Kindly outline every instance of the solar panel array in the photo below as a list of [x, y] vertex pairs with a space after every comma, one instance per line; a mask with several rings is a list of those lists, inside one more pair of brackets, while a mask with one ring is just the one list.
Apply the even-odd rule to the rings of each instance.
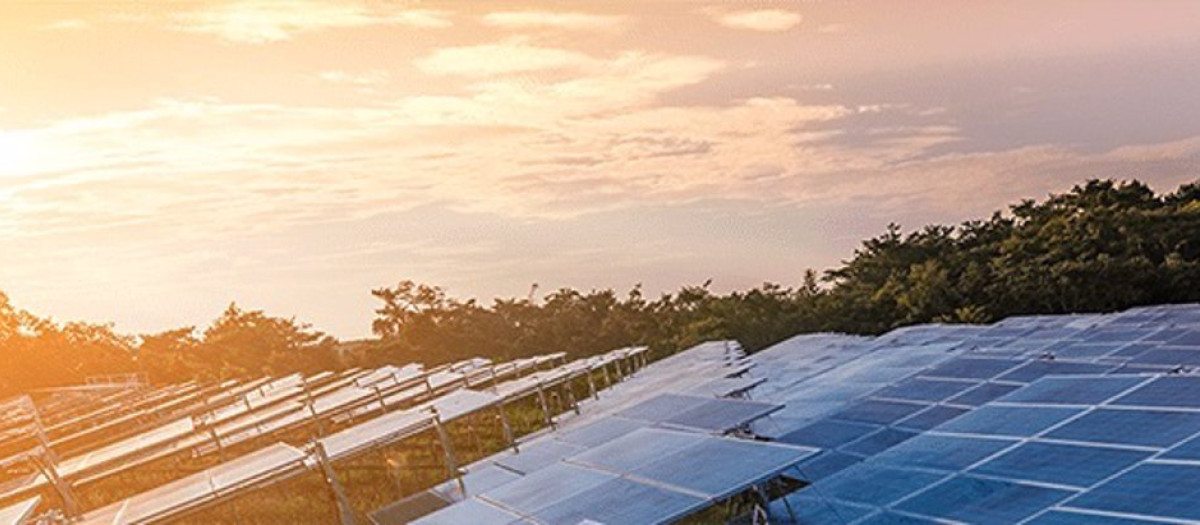
[[[526, 389], [506, 389], [505, 385], [514, 382], [524, 384], [531, 377], [539, 377], [535, 385], [548, 387], [608, 365], [640, 359], [645, 348], [619, 350], [592, 358], [567, 363], [550, 369], [527, 373], [540, 365], [563, 360], [563, 355], [545, 356], [494, 367], [488, 361], [476, 360], [420, 374], [416, 386], [392, 373], [385, 374], [356, 372], [348, 375], [353, 381], [338, 380], [339, 388], [324, 388], [326, 399], [333, 397], [346, 401], [339, 409], [354, 416], [377, 415], [315, 440], [312, 445], [301, 448], [279, 443], [149, 491], [84, 514], [81, 523], [94, 524], [148, 523], [171, 520], [196, 509], [222, 502], [251, 490], [279, 483], [299, 474], [321, 468], [321, 461], [339, 461], [415, 435], [429, 429], [527, 395]], [[385, 395], [381, 389], [364, 405], [353, 395], [334, 395], [351, 387], [360, 388], [370, 375], [391, 377], [393, 395]], [[318, 411], [311, 389], [307, 389], [309, 414]], [[470, 389], [470, 385], [486, 384], [490, 380], [491, 391]], [[271, 402], [249, 410], [248, 415], [279, 403]], [[415, 405], [395, 409], [395, 403], [422, 401]], [[511, 376], [511, 381], [498, 382]], [[261, 399], [279, 396], [265, 395]]]
[[[1013, 318], [987, 328], [955, 333], [953, 328], [926, 327], [920, 348], [937, 349], [944, 357], [865, 394], [838, 395], [834, 401], [805, 393], [812, 380], [758, 398], [810, 405], [793, 412], [822, 416], [788, 422], [775, 432], [779, 441], [820, 448], [822, 453], [800, 464], [798, 476], [813, 484], [787, 498], [792, 509], [799, 509], [801, 523], [932, 523], [940, 520], [973, 523], [1182, 523], [1200, 519], [1200, 444], [1200, 376], [1193, 375], [1194, 356], [1200, 356], [1200, 308], [1192, 305], [1138, 309], [1111, 315]], [[853, 361], [862, 363], [894, 361], [869, 348]], [[841, 378], [850, 385], [874, 374], [865, 371]], [[785, 523], [790, 517], [778, 503], [772, 515]], [[885, 347], [886, 351], [911, 354], [911, 347]]]
[[[190, 384], [112, 392], [40, 414], [36, 423], [23, 401], [0, 402], [0, 430], [37, 427], [62, 457], [53, 458], [54, 472], [73, 484], [84, 484], [175, 454], [204, 455], [250, 442], [261, 444], [255, 451], [167, 485], [85, 513], [82, 523], [137, 523], [163, 521], [291, 477], [384, 446], [445, 423], [500, 407], [516, 399], [536, 397], [550, 427], [520, 440], [509, 449], [462, 468], [461, 476], [371, 513], [375, 523], [665, 523], [747, 494], [764, 497], [780, 476], [798, 481], [784, 498], [763, 503], [773, 523], [1200, 523], [1200, 374], [1200, 305], [1137, 308], [1117, 314], [1015, 317], [988, 326], [926, 325], [903, 328], [875, 338], [822, 333], [799, 336], [747, 358], [735, 342], [718, 340], [663, 359], [628, 375], [646, 349], [626, 349], [570, 363], [560, 354], [496, 365], [477, 359], [427, 371], [417, 367], [390, 367], [209, 386]], [[52, 483], [36, 472], [0, 483], [0, 518], [18, 514], [20, 524], [38, 504], [16, 500]], [[553, 414], [546, 405], [547, 389], [581, 380], [589, 387], [565, 414]], [[317, 432], [311, 444], [272, 443], [282, 432], [326, 423], [339, 425], [336, 433]]]

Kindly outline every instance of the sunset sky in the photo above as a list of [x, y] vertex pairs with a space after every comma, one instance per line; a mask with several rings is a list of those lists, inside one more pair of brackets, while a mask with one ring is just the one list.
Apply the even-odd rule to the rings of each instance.
[[147, 332], [208, 323], [231, 301], [276, 315], [293, 316], [341, 337], [367, 336], [375, 302], [368, 291], [406, 279], [446, 286], [457, 297], [524, 296], [535, 281], [544, 292], [560, 287], [626, 289], [639, 282], [652, 294], [712, 278], [719, 292], [772, 281], [795, 285], [805, 268], [827, 269], [891, 221], [910, 227], [982, 216], [1017, 199], [1061, 191], [1089, 177], [1138, 178], [1165, 192], [1200, 175], [1200, 1], [1154, 0], [684, 2], [663, 0], [540, 2], [404, 1], [74, 2], [0, 0], [0, 287], [18, 306], [63, 320], [113, 321], [122, 332]]

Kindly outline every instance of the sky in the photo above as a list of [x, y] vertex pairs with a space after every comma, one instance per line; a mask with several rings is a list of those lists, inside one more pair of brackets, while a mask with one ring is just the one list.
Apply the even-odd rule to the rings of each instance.
[[209, 323], [230, 303], [298, 319], [341, 338], [367, 337], [376, 302], [369, 291], [407, 279], [444, 286], [456, 298], [524, 297], [536, 282], [541, 294], [559, 288], [627, 290], [638, 283], [651, 295], [711, 280], [716, 291], [800, 282], [805, 268], [832, 268], [893, 221], [909, 228], [981, 217], [1023, 198], [1042, 198], [1090, 178], [1140, 179], [1165, 192], [1200, 175], [1200, 2], [1167, 0], [839, 1], [330, 1], [112, 2], [0, 0], [0, 289], [22, 308], [60, 320], [112, 322], [120, 332], [145, 333]]

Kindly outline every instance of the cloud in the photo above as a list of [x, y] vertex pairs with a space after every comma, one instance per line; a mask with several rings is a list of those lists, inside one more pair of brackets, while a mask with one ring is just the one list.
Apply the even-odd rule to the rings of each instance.
[[49, 23], [41, 27], [41, 29], [49, 31], [71, 31], [91, 29], [93, 27], [91, 23], [82, 19], [65, 19]]
[[624, 16], [581, 13], [538, 11], [510, 11], [490, 13], [482, 18], [483, 23], [490, 26], [516, 30], [535, 29], [592, 30], [611, 30], [620, 28], [628, 22], [628, 18]]
[[471, 46], [442, 48], [415, 62], [418, 68], [429, 74], [471, 77], [482, 77], [568, 68], [579, 68], [590, 64], [593, 60], [584, 54], [563, 49], [543, 47], [529, 44], [522, 40], [517, 39], [499, 43]]
[[715, 19], [719, 24], [732, 28], [768, 32], [776, 32], [789, 30], [796, 27], [802, 22], [803, 18], [800, 14], [791, 11], [774, 9], [762, 10], [736, 11], [715, 14]]
[[397, 25], [418, 28], [444, 28], [452, 25], [446, 13], [432, 10], [412, 9], [396, 4], [328, 1], [324, 0], [243, 0], [218, 4], [191, 11], [186, 11], [173, 16], [170, 28], [181, 31], [214, 35], [229, 42], [249, 44], [263, 44], [288, 40], [300, 33], [381, 25]]
[[341, 70], [331, 70], [319, 72], [316, 76], [321, 80], [333, 84], [338, 84], [351, 85], [361, 87], [368, 87], [380, 85], [388, 82], [390, 78], [389, 73], [385, 70], [377, 69], [361, 72], [352, 72]]

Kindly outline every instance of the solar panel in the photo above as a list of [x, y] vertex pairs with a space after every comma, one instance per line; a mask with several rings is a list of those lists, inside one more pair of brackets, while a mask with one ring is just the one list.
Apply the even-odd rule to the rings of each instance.
[[1155, 521], [1149, 521], [1117, 516], [1093, 514], [1066, 510], [1051, 510], [1025, 523], [1029, 525], [1152, 525], [1162, 523]]
[[925, 405], [920, 404], [884, 401], [878, 400], [867, 400], [855, 404], [835, 415], [839, 419], [855, 422], [870, 423], [883, 425], [888, 424], [908, 416], [923, 409]]
[[613, 480], [617, 476], [588, 469], [580, 468], [560, 463], [556, 463], [524, 477], [520, 481], [499, 486], [486, 492], [483, 499], [526, 515], [530, 515], [538, 510]]
[[1114, 401], [1114, 404], [1140, 406], [1200, 408], [1200, 377], [1194, 376], [1165, 376], [1159, 377]]
[[967, 409], [938, 405], [925, 409], [895, 423], [896, 427], [913, 430], [928, 430], [968, 412]]
[[604, 523], [609, 524], [653, 524], [670, 522], [706, 506], [708, 502], [695, 496], [638, 483], [625, 479], [617, 478], [539, 510], [532, 516], [541, 522], [551, 524]]
[[782, 408], [780, 405], [750, 401], [727, 399], [713, 399], [691, 409], [664, 418], [661, 422], [666, 425], [722, 434], [741, 427], [753, 421], [766, 416]]
[[1168, 366], [1196, 366], [1200, 365], [1200, 349], [1178, 348], [1157, 348], [1145, 352], [1130, 360], [1129, 363], [1142, 364], [1152, 364]]
[[979, 385], [945, 401], [949, 404], [976, 407], [1003, 396], [1019, 388], [1020, 386], [988, 382]]
[[929, 486], [946, 477], [946, 474], [896, 467], [876, 462], [866, 462], [850, 467], [830, 477], [821, 483], [820, 496], [875, 506], [886, 506], [912, 493]]
[[628, 418], [654, 422], [659, 422], [673, 416], [702, 406], [708, 401], [703, 397], [672, 394], [663, 394], [644, 401], [617, 413], [619, 415]]
[[1176, 446], [1162, 455], [1162, 459], [1179, 460], [1191, 460], [1200, 461], [1200, 435]]
[[516, 515], [491, 505], [475, 500], [469, 499], [450, 506], [411, 522], [415, 525], [460, 525], [464, 524], [483, 525], [507, 525], [525, 523], [520, 517]]
[[612, 416], [594, 422], [578, 428], [565, 430], [557, 436], [558, 440], [585, 447], [592, 447], [600, 445], [629, 433], [635, 430], [649, 426], [649, 422]]
[[778, 438], [780, 442], [824, 448], [835, 448], [863, 437], [875, 431], [878, 427], [874, 425], [848, 422], [834, 419], [827, 419], [815, 423]]
[[1118, 444], [1153, 447], [1163, 447], [1171, 445], [1200, 431], [1200, 413], [1156, 410], [1110, 409], [1102, 408], [1090, 412], [1048, 433], [1047, 438], [1107, 444]]
[[937, 431], [971, 434], [981, 434], [1005, 436], [1032, 436], [1082, 412], [1082, 409], [1061, 407], [1018, 407], [986, 405], [937, 427]]
[[[680, 518], [774, 476], [815, 453], [815, 449], [769, 444], [745, 440], [713, 437], [705, 434], [646, 428], [533, 470], [528, 475], [485, 491], [472, 499], [436, 512], [414, 523], [445, 523], [452, 519], [489, 523], [496, 517], [480, 509], [480, 504], [506, 509], [518, 517], [544, 523], [583, 523], [587, 520], [599, 523], [665, 523]], [[556, 443], [547, 439], [534, 444]], [[467, 509], [455, 509], [462, 504]], [[510, 454], [508, 459], [521, 456]]]
[[974, 383], [958, 381], [953, 381], [917, 378], [912, 378], [892, 385], [874, 393], [874, 397], [933, 402], [941, 401], [958, 394], [969, 388], [973, 387]]
[[436, 488], [432, 490], [448, 502], [458, 501], [466, 496], [480, 493], [521, 478], [521, 474], [513, 472], [505, 468], [488, 464], [472, 468], [459, 478], [467, 494], [462, 494], [462, 489], [458, 483], [450, 483]]
[[1003, 381], [1009, 381], [1025, 383], [1029, 383], [1044, 376], [1055, 375], [1101, 374], [1114, 368], [1112, 365], [1044, 360], [1040, 359], [1028, 362], [1006, 374], [1002, 375], [999, 379]]
[[1152, 464], [1141, 465], [1067, 502], [1067, 506], [1078, 508], [1124, 513], [1145, 516], [1177, 519], [1200, 520], [1200, 506], [1195, 502], [1200, 501], [1200, 465]]
[[996, 438], [979, 438], [922, 434], [876, 456], [874, 460], [898, 466], [917, 467], [949, 471], [956, 471], [964, 469], [1012, 445], [1015, 441]]
[[1167, 341], [1166, 344], [1173, 346], [1200, 347], [1200, 330], [1188, 330], [1188, 331], [1180, 333], [1175, 337]]
[[524, 474], [529, 474], [552, 465], [564, 458], [583, 451], [584, 447], [554, 440], [540, 440], [521, 446], [518, 453], [507, 453], [494, 462], [514, 471]]
[[137, 523], [161, 520], [234, 493], [259, 481], [276, 476], [281, 472], [301, 468], [308, 455], [292, 447], [281, 444], [276, 444], [229, 462], [167, 484], [88, 514], [81, 521], [85, 524], [114, 524]]
[[916, 495], [896, 505], [895, 509], [933, 517], [982, 524], [1009, 524], [1018, 522], [1053, 504], [1074, 494], [1070, 491], [970, 476], [956, 476]]
[[351, 455], [360, 451], [393, 441], [403, 436], [410, 435], [429, 427], [433, 421], [432, 415], [427, 412], [422, 413], [407, 411], [390, 413], [346, 429], [319, 440], [324, 447], [328, 456], [332, 459], [336, 459]]
[[815, 450], [767, 444], [745, 440], [723, 439], [706, 439], [697, 445], [671, 453], [632, 470], [629, 474], [634, 477], [647, 479], [706, 495], [710, 499], [722, 499], [742, 490], [748, 486], [762, 482], [815, 453]]
[[1147, 380], [1145, 377], [1128, 376], [1084, 377], [1071, 377], [1046, 377], [1001, 399], [1002, 402], [1071, 405], [1092, 405], [1099, 404]]
[[879, 453], [916, 436], [919, 433], [915, 432], [891, 428], [884, 428], [842, 447], [841, 451], [867, 456], [871, 456]]
[[1099, 446], [1035, 442], [1027, 442], [975, 468], [973, 472], [1011, 479], [1049, 483], [1083, 488], [1091, 486], [1151, 456], [1151, 452]]
[[1014, 367], [1021, 362], [1003, 359], [968, 358], [964, 357], [951, 360], [928, 371], [923, 375], [934, 377], [973, 379], [990, 379]]
[[617, 439], [605, 445], [588, 450], [571, 457], [571, 462], [599, 468], [610, 471], [624, 473], [650, 463], [662, 457], [697, 446], [707, 440], [703, 435], [683, 432], [669, 432], [652, 429], [642, 429]]
[[0, 525], [21, 525], [30, 518], [41, 501], [41, 497], [38, 496], [33, 498], [19, 502], [4, 508], [0, 509]]

